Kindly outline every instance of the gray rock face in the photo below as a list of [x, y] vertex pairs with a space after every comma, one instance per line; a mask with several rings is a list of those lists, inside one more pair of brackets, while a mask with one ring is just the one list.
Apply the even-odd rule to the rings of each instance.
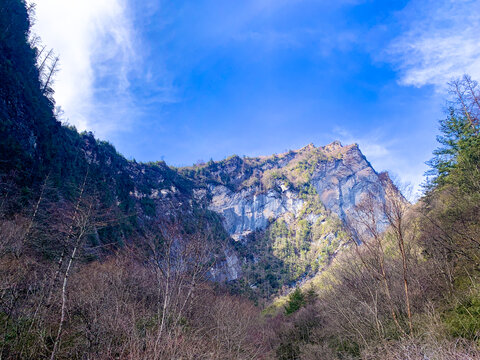
[[[272, 222], [281, 218], [289, 225], [306, 219], [311, 228], [321, 216], [324, 220], [337, 215], [345, 227], [355, 226], [355, 232], [359, 239], [366, 233], [366, 228], [355, 221], [356, 208], [365, 198], [371, 198], [380, 208], [385, 201], [388, 176], [376, 172], [361, 152], [356, 144], [343, 146], [338, 141], [323, 147], [315, 147], [312, 143], [299, 150], [277, 155], [243, 159], [237, 156], [215, 163], [205, 164], [203, 168], [195, 169], [195, 176], [201, 175], [207, 185], [194, 190], [194, 196], [205, 200], [209, 209], [221, 215], [224, 228], [234, 240], [244, 242], [250, 233], [267, 229]], [[214, 280], [234, 280], [242, 276], [242, 267], [244, 259], [239, 258], [235, 250], [231, 248], [226, 250], [223, 258], [210, 272]], [[383, 230], [386, 226], [385, 215], [378, 211], [376, 217], [378, 230]], [[312, 244], [312, 246], [325, 246], [326, 241], [331, 244], [336, 234], [330, 233], [326, 240], [321, 236], [322, 244]], [[254, 259], [257, 254], [250, 254]], [[339, 219], [330, 219], [334, 222]]]
[[[346, 225], [350, 225], [354, 219], [354, 209], [366, 196], [371, 196], [380, 203], [385, 201], [385, 190], [380, 177], [363, 155], [357, 145], [342, 146], [339, 142], [335, 142], [322, 148], [316, 148], [311, 144], [297, 151], [293, 157], [290, 153], [279, 159], [277, 169], [286, 169], [291, 161], [298, 161], [297, 156], [305, 156], [306, 153], [320, 151], [323, 156], [322, 160], [317, 162], [310, 176], [310, 184], [314, 187], [326, 209], [337, 215]], [[304, 201], [298, 191], [278, 180], [273, 188], [264, 191], [260, 185], [240, 188], [237, 192], [222, 185], [209, 185], [209, 191], [211, 195], [210, 209], [222, 215], [225, 228], [232, 237], [238, 241], [243, 239], [251, 232], [265, 229], [270, 221], [289, 213], [295, 218], [304, 205]], [[267, 172], [275, 167], [269, 162]], [[380, 224], [385, 220], [379, 219]]]
[[320, 196], [320, 198], [326, 208], [337, 214], [342, 220], [348, 224], [352, 221], [353, 213], [353, 209], [367, 196], [373, 196], [378, 202], [383, 202], [385, 197], [385, 190], [379, 176], [375, 171], [356, 145], [349, 148], [341, 158], [331, 161], [321, 162], [315, 171], [312, 177], [312, 183]]
[[209, 187], [212, 195], [212, 199], [209, 209], [215, 211], [223, 216], [225, 228], [232, 237], [237, 241], [241, 240], [250, 233], [256, 230], [262, 230], [266, 228], [270, 221], [277, 218], [286, 213], [290, 213], [295, 216], [303, 208], [304, 200], [299, 197], [298, 193], [292, 191], [284, 187], [280, 190], [272, 189], [264, 193], [259, 193], [260, 187], [256, 186], [244, 189], [238, 192], [234, 192], [222, 185]]
[[[284, 187], [280, 187], [280, 190], [270, 190], [265, 193], [259, 193], [260, 189], [256, 186], [244, 189], [238, 192], [234, 192], [222, 185], [218, 185], [209, 187], [212, 198], [209, 209], [214, 211], [222, 215], [225, 228], [235, 241], [242, 241], [247, 235], [256, 230], [263, 230], [268, 226], [269, 222], [287, 213], [291, 213], [295, 216], [303, 208], [304, 200], [298, 197], [298, 194]], [[229, 281], [238, 279], [242, 273], [242, 263], [235, 253], [230, 251], [225, 251], [225, 261], [219, 264], [209, 272], [215, 281]]]
[[212, 280], [221, 282], [226, 281], [230, 281], [238, 279], [242, 274], [242, 265], [240, 260], [237, 255], [232, 251], [228, 249], [224, 250], [225, 260], [217, 264], [209, 271], [209, 275], [211, 276]]

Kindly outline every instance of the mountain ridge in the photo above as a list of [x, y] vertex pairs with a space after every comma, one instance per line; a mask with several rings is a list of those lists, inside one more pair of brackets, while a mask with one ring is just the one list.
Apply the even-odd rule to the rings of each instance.
[[[225, 254], [229, 261], [225, 263], [227, 280], [238, 280], [241, 274], [247, 277], [252, 264], [259, 261], [258, 253], [268, 258], [265, 267], [269, 269], [270, 263], [280, 259], [288, 269], [281, 282], [292, 283], [305, 276], [312, 276], [327, 266], [333, 256], [349, 242], [349, 232], [354, 226], [355, 208], [369, 195], [380, 203], [385, 201], [387, 186], [394, 186], [386, 173], [377, 173], [360, 150], [358, 144], [342, 145], [338, 140], [327, 145], [315, 147], [312, 143], [299, 149], [269, 156], [247, 157], [232, 156], [220, 161], [179, 169], [179, 171], [202, 188], [207, 208], [221, 215], [223, 226], [230, 236], [254, 255], [251, 261], [241, 259], [233, 253]], [[266, 241], [262, 249], [255, 248], [255, 243]], [[254, 286], [263, 281], [258, 279], [249, 285]], [[386, 220], [382, 218], [379, 223]]]
[[[357, 144], [343, 146], [338, 140], [324, 146], [315, 147], [312, 143], [294, 151], [266, 156], [250, 157], [231, 156], [223, 160], [190, 167], [174, 168], [164, 162], [144, 163], [126, 160], [109, 142], [96, 140], [91, 132], [78, 133], [75, 128], [62, 125], [54, 114], [53, 90], [41, 82], [42, 77], [36, 65], [39, 50], [28, 42], [29, 30], [28, 14], [22, 3], [13, 1], [10, 5], [16, 9], [10, 18], [2, 18], [2, 23], [8, 24], [0, 54], [0, 76], [5, 80], [0, 83], [0, 112], [2, 119], [0, 130], [0, 193], [6, 200], [2, 213], [10, 217], [19, 209], [27, 214], [36, 206], [41, 211], [48, 211], [48, 207], [76, 202], [82, 182], [88, 181], [89, 195], [94, 196], [99, 207], [110, 211], [115, 218], [108, 227], [96, 229], [94, 238], [83, 245], [92, 256], [99, 258], [110, 255], [103, 247], [119, 248], [142, 241], [148, 232], [160, 222], [179, 221], [183, 232], [211, 232], [217, 249], [213, 255], [216, 264], [211, 273], [213, 280], [243, 282], [243, 288], [267, 286], [263, 294], [270, 295], [283, 286], [322, 269], [347, 241], [353, 209], [365, 194], [372, 193], [377, 201], [384, 201], [385, 184], [362, 153]], [[51, 189], [47, 199], [41, 199], [43, 183]], [[53, 249], [53, 258], [60, 249]]]

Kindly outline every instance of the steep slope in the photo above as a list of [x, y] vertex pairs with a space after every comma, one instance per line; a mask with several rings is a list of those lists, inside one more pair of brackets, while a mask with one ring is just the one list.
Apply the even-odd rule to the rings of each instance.
[[385, 197], [385, 176], [377, 173], [361, 152], [357, 144], [342, 146], [340, 142], [336, 141], [324, 147], [316, 147], [311, 144], [299, 150], [267, 157], [249, 158], [232, 157], [220, 162], [214, 162], [201, 166], [180, 169], [181, 172], [202, 186], [206, 187], [211, 197], [209, 208], [222, 215], [226, 229], [235, 240], [240, 240], [253, 231], [265, 229], [271, 220], [288, 213], [297, 217], [308, 200], [308, 195], [317, 195], [325, 208], [336, 215], [348, 226], [352, 223], [353, 210], [367, 194], [373, 195], [380, 203]]
[[[315, 147], [312, 143], [299, 150], [271, 156], [251, 158], [234, 156], [221, 161], [180, 169], [179, 171], [196, 183], [199, 188], [204, 187], [203, 195], [208, 203], [208, 208], [221, 215], [225, 229], [237, 243], [237, 251], [243, 259], [229, 253], [227, 267], [232, 275], [229, 280], [240, 278], [251, 288], [262, 287], [267, 294], [286, 284], [290, 284], [307, 276], [311, 276], [326, 266], [334, 254], [347, 244], [348, 232], [355, 220], [355, 207], [369, 196], [381, 205], [385, 200], [386, 190], [391, 184], [387, 174], [378, 174], [364, 156], [356, 144], [345, 146], [336, 141], [324, 147]], [[379, 217], [378, 222], [381, 226], [385, 219]]]
[[[225, 242], [228, 237], [223, 231], [216, 215], [194, 198], [194, 183], [179, 174], [163, 162], [145, 164], [127, 160], [109, 143], [95, 139], [91, 133], [86, 132], [79, 134], [75, 128], [62, 125], [54, 115], [53, 90], [42, 82], [43, 77], [36, 65], [40, 51], [28, 42], [30, 24], [25, 2], [20, 0], [6, 0], [0, 4], [0, 191], [1, 202], [0, 215], [13, 216], [19, 212], [28, 214], [38, 201], [38, 211], [43, 212], [77, 201], [80, 186], [86, 181], [86, 195], [96, 198], [97, 207], [108, 210], [113, 216], [108, 227], [100, 229], [96, 235], [97, 255], [103, 250], [98, 245], [122, 246], [126, 243], [133, 243], [144, 236], [145, 231], [153, 223], [175, 219], [186, 228], [196, 227], [216, 228], [216, 238]], [[44, 184], [49, 191], [42, 195]]]
[[[144, 164], [126, 160], [110, 143], [96, 140], [90, 132], [79, 133], [73, 128], [61, 124], [54, 115], [53, 90], [41, 82], [42, 76], [36, 65], [40, 51], [28, 44], [29, 22], [25, 2], [18, 0], [6, 0], [0, 7], [0, 78], [0, 194], [2, 200], [1, 216], [14, 216], [17, 212], [28, 213], [36, 206], [38, 211], [76, 201], [82, 183], [86, 180], [89, 196], [95, 197], [97, 206], [115, 215], [107, 227], [95, 230], [95, 241], [90, 254], [102, 256], [102, 245], [119, 247], [142, 240], [148, 231], [165, 221], [179, 222], [184, 232], [208, 232], [214, 243], [216, 264], [211, 271], [212, 278], [219, 281], [228, 280], [246, 290], [268, 296], [285, 285], [292, 284], [321, 270], [348, 240], [347, 231], [354, 219], [354, 208], [365, 196], [372, 196], [379, 204], [384, 201], [387, 177], [377, 174], [356, 145], [342, 146], [338, 141], [323, 147], [316, 147], [311, 144], [299, 150], [271, 156], [244, 158], [233, 156], [224, 160], [175, 170], [162, 162]], [[42, 195], [45, 183], [49, 189], [48, 195]]]

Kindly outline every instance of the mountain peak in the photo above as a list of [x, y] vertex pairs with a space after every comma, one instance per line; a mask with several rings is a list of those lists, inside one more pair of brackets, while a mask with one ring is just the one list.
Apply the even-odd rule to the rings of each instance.
[[314, 150], [316, 148], [313, 143], [309, 143], [309, 144], [305, 146], [298, 150], [300, 152]]
[[331, 143], [325, 146], [324, 147], [325, 150], [337, 150], [344, 147], [339, 140], [336, 140]]

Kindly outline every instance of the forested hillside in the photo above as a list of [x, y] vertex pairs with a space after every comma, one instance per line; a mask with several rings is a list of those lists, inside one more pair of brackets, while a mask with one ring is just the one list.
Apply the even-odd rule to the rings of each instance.
[[[139, 163], [127, 160], [117, 152], [111, 144], [98, 140], [89, 132], [78, 133], [75, 128], [63, 125], [56, 119], [52, 87], [53, 64], [48, 51], [30, 34], [28, 14], [24, 1], [9, 0], [2, 2], [1, 15], [2, 34], [0, 68], [2, 81], [0, 85], [0, 109], [2, 118], [0, 132], [0, 190], [4, 199], [2, 203], [2, 214], [12, 216], [20, 211], [32, 224], [42, 217], [50, 218], [55, 213], [61, 214], [64, 208], [76, 208], [78, 203], [86, 201], [92, 203], [91, 223], [95, 223], [98, 213], [102, 219], [98, 225], [94, 225], [94, 236], [90, 234], [84, 246], [93, 245], [89, 251], [91, 256], [101, 256], [104, 250], [116, 249], [145, 237], [145, 230], [162, 222], [180, 221], [182, 230], [191, 231], [193, 223], [196, 229], [206, 223], [220, 241], [227, 242], [227, 236], [222, 229], [218, 217], [193, 197], [194, 184], [162, 162], [150, 163]], [[55, 251], [56, 246], [41, 243], [37, 250], [50, 257], [48, 245]]]
[[[357, 144], [343, 146], [338, 140], [325, 146], [308, 145], [298, 150], [291, 150], [285, 153], [259, 157], [245, 157], [233, 156], [221, 161], [207, 163], [179, 169], [180, 173], [192, 180], [208, 199], [208, 208], [220, 215], [225, 229], [235, 241], [235, 252], [227, 254], [226, 267], [229, 271], [229, 287], [234, 291], [249, 295], [253, 299], [268, 299], [280, 290], [288, 291], [290, 287], [305, 281], [326, 268], [337, 254], [349, 246], [350, 232], [356, 241], [365, 230], [362, 226], [354, 229], [355, 208], [366, 196], [380, 207], [393, 200], [405, 201], [386, 173], [378, 174], [362, 153]], [[387, 218], [379, 212], [375, 217], [379, 231], [387, 227]]]
[[163, 162], [140, 163], [123, 158], [112, 145], [57, 121], [52, 85], [58, 60], [29, 32], [33, 10], [22, 0], [4, 0], [0, 4], [0, 359], [449, 359], [480, 359], [480, 92], [476, 82], [466, 77], [452, 83], [448, 114], [440, 123], [439, 147], [429, 162], [431, 168], [422, 198], [414, 205], [405, 200], [387, 173], [377, 173], [356, 144], [344, 146], [338, 142], [318, 147], [311, 145], [281, 154], [259, 157], [235, 157], [182, 168], [171, 167]]

